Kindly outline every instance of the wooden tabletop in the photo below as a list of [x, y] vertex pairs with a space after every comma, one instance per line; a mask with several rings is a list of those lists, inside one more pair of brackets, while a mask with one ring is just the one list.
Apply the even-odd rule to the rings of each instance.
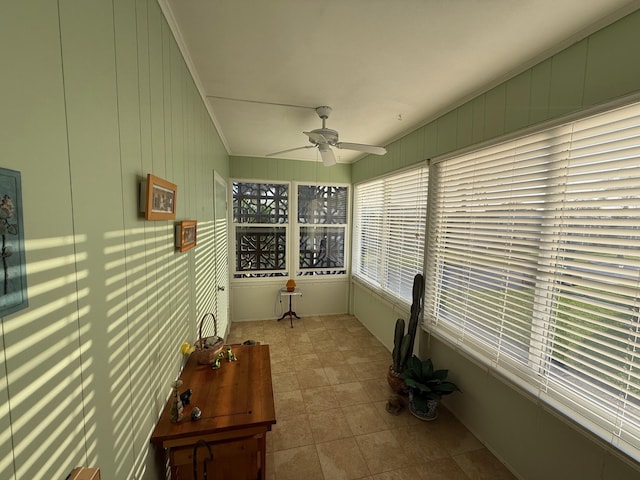
[[[238, 360], [229, 362], [225, 359], [221, 360], [221, 367], [215, 370], [209, 365], [199, 365], [194, 355], [190, 356], [180, 378], [183, 383], [179, 389], [181, 393], [190, 388], [192, 392], [189, 405], [184, 406], [184, 418], [178, 423], [171, 423], [170, 418], [170, 410], [171, 398], [167, 404], [151, 437], [151, 442], [162, 445], [165, 449], [173, 443], [178, 444], [190, 437], [206, 435], [254, 427], [271, 430], [271, 425], [276, 423], [271, 376], [269, 345], [231, 346]], [[196, 405], [203, 412], [199, 421], [191, 421], [191, 411]]]

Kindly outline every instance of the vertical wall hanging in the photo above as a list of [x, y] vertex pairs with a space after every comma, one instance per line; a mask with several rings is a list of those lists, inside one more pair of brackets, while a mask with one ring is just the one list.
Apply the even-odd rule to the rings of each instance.
[[8, 169], [0, 168], [0, 225], [1, 247], [0, 253], [2, 260], [0, 280], [0, 317], [13, 313], [28, 306], [26, 278], [26, 265], [24, 243], [24, 230], [23, 225], [21, 181], [20, 172]]
[[175, 226], [175, 244], [176, 248], [183, 252], [196, 246], [197, 236], [197, 222], [193, 220], [186, 220], [177, 223]]

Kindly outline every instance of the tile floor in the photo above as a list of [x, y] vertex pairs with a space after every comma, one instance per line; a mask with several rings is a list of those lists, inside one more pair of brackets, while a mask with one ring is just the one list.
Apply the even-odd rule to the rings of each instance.
[[277, 423], [267, 435], [267, 479], [272, 480], [401, 480], [405, 479], [456, 480], [485, 479], [516, 479], [454, 416], [441, 407], [439, 419], [430, 423], [418, 420], [405, 409], [398, 417], [385, 412], [385, 404], [391, 392], [386, 381], [386, 372], [390, 363], [390, 353], [354, 316], [346, 315], [294, 318], [294, 328], [290, 328], [288, 320], [274, 321], [237, 322], [232, 324], [227, 343], [240, 343], [249, 339], [270, 345], [273, 384]]

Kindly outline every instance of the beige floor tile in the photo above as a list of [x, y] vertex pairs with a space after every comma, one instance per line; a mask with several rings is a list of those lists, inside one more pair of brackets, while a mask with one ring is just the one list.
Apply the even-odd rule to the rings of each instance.
[[417, 427], [425, 423], [424, 421], [418, 419], [411, 414], [407, 406], [401, 411], [399, 415], [393, 415], [386, 411], [386, 406], [388, 399], [387, 400], [374, 402], [376, 407], [382, 416], [385, 422], [390, 429], [410, 426]]
[[342, 367], [346, 365], [342, 352], [335, 350], [330, 351], [332, 352], [322, 352], [315, 350], [320, 360], [322, 367]]
[[266, 480], [275, 480], [274, 454], [272, 453], [266, 453], [265, 460], [265, 476]]
[[313, 369], [309, 369], [295, 372], [299, 385], [302, 390], [317, 387], [330, 385], [323, 368], [315, 368]]
[[341, 327], [336, 327], [328, 329], [327, 330], [328, 335], [333, 339], [336, 345], [347, 345], [352, 346], [354, 339], [351, 335], [349, 331], [344, 327], [340, 326]]
[[442, 405], [439, 418], [433, 422], [419, 421], [405, 409], [399, 416], [390, 415], [384, 408], [391, 392], [386, 381], [386, 372], [391, 361], [390, 352], [351, 315], [308, 316], [295, 322], [292, 330], [287, 319], [232, 323], [228, 338], [238, 343], [251, 339], [270, 345], [272, 376], [278, 422], [266, 436], [267, 458], [266, 479], [271, 480], [332, 480], [336, 479], [363, 480], [485, 480], [513, 480], [513, 475]]
[[441, 405], [439, 408], [439, 416], [435, 421], [429, 422], [431, 427], [438, 435], [438, 440], [448, 452], [452, 456], [471, 451], [477, 450], [483, 448], [483, 444], [447, 410]]
[[324, 335], [322, 337], [317, 339], [313, 338], [311, 340], [311, 344], [315, 352], [328, 356], [333, 352], [339, 351], [336, 347], [335, 341], [331, 338]]
[[266, 442], [265, 440], [266, 446], [266, 452], [269, 453], [269, 452], [273, 452], [273, 440], [274, 436], [273, 429], [275, 427], [272, 427], [272, 430], [267, 432], [266, 437]]
[[229, 335], [226, 340], [226, 343], [231, 345], [236, 344], [241, 344], [245, 339], [245, 337], [235, 334], [233, 335]]
[[354, 363], [350, 365], [357, 379], [361, 381], [375, 379], [385, 379], [388, 368], [388, 362], [379, 360], [377, 361], [362, 363]]
[[357, 381], [357, 379], [353, 371], [349, 365], [344, 364], [341, 366], [325, 366], [324, 370], [331, 385], [335, 385], [339, 384], [350, 383]]
[[342, 315], [336, 315], [330, 316], [323, 317], [323, 322], [327, 330], [332, 330], [342, 328], [344, 328], [344, 324], [345, 318], [350, 318]]
[[414, 465], [418, 463], [418, 459], [413, 455], [402, 447], [395, 438], [390, 430], [376, 432], [354, 437], [364, 457], [371, 474], [376, 474], [388, 471], [396, 470]]
[[304, 328], [295, 328], [295, 321], [294, 324], [294, 328], [285, 328], [285, 334], [290, 344], [299, 343], [310, 343], [310, 339], [308, 333]]
[[358, 322], [358, 323], [348, 326], [345, 327], [351, 336], [366, 337], [371, 337], [375, 338], [363, 325]]
[[274, 459], [275, 478], [278, 480], [324, 480], [324, 477], [315, 445], [310, 445], [274, 452]]
[[437, 434], [430, 430], [428, 425], [414, 425], [391, 430], [394, 436], [400, 445], [408, 451], [410, 451], [423, 462], [429, 462], [435, 460], [449, 457], [447, 450], [442, 446], [438, 440]]
[[375, 379], [363, 380], [359, 381], [367, 394], [371, 401], [385, 401], [385, 404], [388, 399], [393, 393], [387, 382], [385, 378], [373, 378]]
[[343, 407], [353, 405], [371, 402], [360, 382], [353, 382], [333, 386], [338, 404]]
[[370, 335], [362, 335], [358, 336], [354, 336], [351, 340], [350, 343], [354, 348], [362, 350], [366, 350], [374, 346], [379, 345], [379, 341], [374, 337]]
[[354, 405], [343, 407], [341, 408], [346, 418], [350, 428], [354, 435], [360, 435], [368, 433], [376, 432], [389, 429], [386, 424], [372, 403], [365, 403], [367, 404]]
[[354, 436], [348, 424], [347, 419], [341, 409], [337, 408], [308, 414], [309, 421], [315, 442], [317, 443], [330, 441]]
[[460, 467], [463, 472], [470, 478], [477, 480], [514, 480], [517, 478], [502, 464], [498, 460], [490, 451], [485, 448], [463, 453], [453, 457], [455, 461]]
[[338, 480], [351, 480], [361, 478], [370, 474], [365, 461], [354, 438], [346, 438], [324, 443], [320, 443], [316, 445], [322, 469], [325, 479]]
[[[372, 357], [369, 356], [370, 351], [362, 349], [355, 349], [354, 348], [341, 352], [347, 364], [362, 363], [368, 363], [372, 361]], [[386, 353], [388, 354], [390, 360], [390, 354]]]
[[276, 418], [279, 419], [294, 415], [301, 415], [306, 413], [306, 410], [302, 395], [300, 390], [290, 390], [292, 391], [280, 392], [274, 392], [274, 399], [276, 414]]
[[313, 351], [313, 346], [310, 340], [300, 341], [296, 339], [290, 339], [287, 344], [292, 355], [304, 354], [308, 354], [309, 352]]
[[288, 359], [289, 363], [289, 367], [290, 371], [299, 371], [317, 368], [321, 368], [322, 366], [320, 361], [320, 357], [315, 353], [311, 351], [311, 347], [309, 347], [306, 353], [296, 354], [297, 355], [290, 354]]
[[423, 466], [412, 466], [403, 468], [386, 472], [380, 473], [373, 476], [373, 480], [412, 480], [421, 479], [421, 475], [420, 470]]
[[339, 408], [335, 392], [332, 386], [328, 385], [301, 390], [303, 400], [307, 413], [314, 413], [320, 411]]
[[297, 379], [297, 377], [289, 372], [283, 372], [279, 373], [272, 373], [272, 385], [274, 393], [281, 392], [285, 392], [295, 390], [299, 390], [299, 385]]
[[468, 477], [458, 465], [453, 458], [448, 457], [442, 459], [431, 461], [420, 466], [419, 471], [420, 476], [415, 477], [413, 478], [424, 480], [468, 480], [474, 477]]
[[279, 353], [280, 350], [285, 349], [288, 351], [287, 339], [285, 335], [281, 333], [277, 332], [268, 332], [268, 331], [263, 334], [261, 338], [252, 339], [270, 345], [270, 350], [272, 354]]
[[313, 437], [307, 415], [303, 415], [290, 416], [277, 419], [277, 423], [273, 427], [272, 433], [273, 435], [273, 452], [313, 444], [314, 442]]
[[303, 322], [302, 322], [305, 330], [309, 335], [312, 339], [311, 333], [321, 331], [326, 333], [326, 328], [324, 323], [320, 317], [305, 317]]
[[276, 373], [280, 373], [291, 372], [292, 369], [291, 364], [291, 355], [287, 347], [281, 348], [277, 348], [270, 345], [270, 362], [271, 366], [272, 374]]

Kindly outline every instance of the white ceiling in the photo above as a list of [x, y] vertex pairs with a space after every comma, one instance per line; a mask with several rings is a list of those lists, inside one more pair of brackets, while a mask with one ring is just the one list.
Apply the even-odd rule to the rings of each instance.
[[[326, 104], [334, 108], [326, 126], [339, 131], [341, 141], [385, 146], [394, 140], [600, 28], [639, 8], [637, 0], [158, 0], [184, 54], [229, 154], [262, 157], [271, 152], [309, 145], [303, 132], [322, 126], [313, 108]], [[281, 159], [318, 160], [316, 148], [282, 154]], [[349, 163], [362, 157], [362, 153], [336, 149], [337, 162]]]

